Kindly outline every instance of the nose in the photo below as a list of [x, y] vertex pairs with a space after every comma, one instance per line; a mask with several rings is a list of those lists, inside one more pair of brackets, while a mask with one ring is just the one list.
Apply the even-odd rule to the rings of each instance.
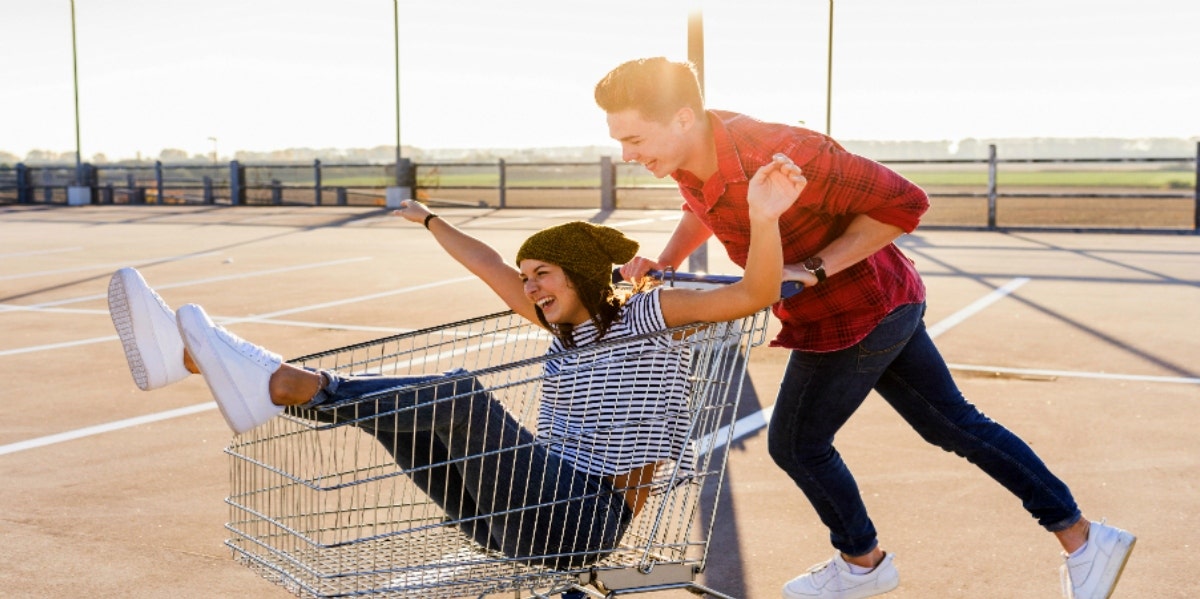
[[632, 162], [636, 161], [638, 156], [637, 153], [630, 148], [623, 146], [622, 149], [622, 160], [625, 162]]
[[531, 279], [526, 279], [523, 283], [523, 290], [526, 295], [532, 295], [537, 288], [536, 283]]

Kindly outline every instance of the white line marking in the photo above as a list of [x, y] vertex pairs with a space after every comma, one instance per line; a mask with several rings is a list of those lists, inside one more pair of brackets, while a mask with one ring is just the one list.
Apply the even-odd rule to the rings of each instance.
[[1200, 378], [1194, 377], [1178, 377], [1088, 372], [1053, 370], [1012, 368], [1008, 367], [955, 364], [946, 364], [950, 369], [963, 371], [1020, 375], [1043, 377], [1063, 377], [1146, 382], [1178, 384], [1200, 384]]
[[[102, 264], [97, 264], [52, 270], [40, 271], [0, 276], [0, 280], [9, 280], [23, 278], [28, 278], [93, 270], [102, 270], [132, 265], [127, 261]], [[205, 252], [201, 253], [151, 259], [143, 259], [132, 266], [137, 266], [178, 261], [191, 258], [208, 256], [216, 254], [216, 252]]]
[[[288, 309], [246, 317], [234, 317], [214, 319], [224, 325], [250, 322], [255, 323], [259, 322], [270, 323], [273, 317], [342, 305], [433, 288], [444, 285], [476, 280], [474, 276], [469, 276], [440, 281], [383, 292], [335, 301], [296, 307]], [[117, 335], [106, 336], [59, 343], [10, 349], [0, 351], [0, 357], [28, 353], [73, 347], [77, 346], [119, 340]]]
[[75, 251], [79, 251], [85, 248], [81, 247], [72, 247], [41, 250], [37, 250], [0, 254], [0, 258], [14, 257], [38, 255], [54, 253], [59, 253]]
[[122, 420], [28, 440], [0, 446], [0, 455], [12, 453], [114, 431], [153, 422], [175, 418], [213, 409], [217, 407], [215, 401]]
[[1025, 277], [1020, 277], [1013, 280], [960, 310], [932, 326], [927, 328], [930, 338], [935, 338], [994, 303], [1007, 296], [1031, 280]]
[[[332, 266], [373, 259], [369, 256], [364, 256], [353, 258], [343, 259], [271, 269], [192, 280], [169, 284], [154, 286], [156, 290], [169, 289], [232, 280], [275, 274], [328, 266]], [[50, 307], [103, 299], [107, 297], [106, 293], [40, 303], [27, 306], [34, 308]], [[0, 310], [1, 313], [9, 310]]]

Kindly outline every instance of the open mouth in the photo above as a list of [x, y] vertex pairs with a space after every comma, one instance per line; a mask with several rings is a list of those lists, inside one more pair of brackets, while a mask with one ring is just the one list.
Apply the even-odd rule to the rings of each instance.
[[556, 301], [553, 297], [545, 297], [536, 301], [535, 305], [544, 311]]

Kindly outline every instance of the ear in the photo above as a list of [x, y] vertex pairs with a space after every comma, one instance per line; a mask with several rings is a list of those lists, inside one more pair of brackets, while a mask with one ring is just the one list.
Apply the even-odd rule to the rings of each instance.
[[687, 131], [696, 123], [696, 115], [692, 108], [686, 106], [679, 109], [673, 118], [672, 123], [677, 124], [680, 128], [681, 131]]

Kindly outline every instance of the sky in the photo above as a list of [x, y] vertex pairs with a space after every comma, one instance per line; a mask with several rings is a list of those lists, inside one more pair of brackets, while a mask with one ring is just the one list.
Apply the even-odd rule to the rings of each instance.
[[[594, 85], [607, 71], [626, 60], [652, 55], [687, 60], [687, 17], [692, 10], [703, 14], [705, 45], [704, 75], [707, 106], [826, 131], [826, 92], [832, 97], [829, 133], [843, 140], [950, 140], [1016, 137], [1200, 137], [1200, 54], [1195, 43], [1200, 4], [1194, 0], [1010, 0], [986, 2], [955, 0], [833, 0], [832, 88], [826, 86], [830, 2], [823, 0], [510, 0], [398, 0], [399, 27], [388, 0], [75, 0], [79, 143], [84, 159], [156, 158], [165, 147], [229, 159], [236, 150], [265, 151], [288, 148], [366, 148], [396, 143], [396, 33], [399, 38], [401, 144], [425, 148], [515, 148], [610, 145], [603, 114], [591, 99]], [[76, 150], [70, 0], [0, 0], [0, 150], [24, 157], [30, 150]]]

